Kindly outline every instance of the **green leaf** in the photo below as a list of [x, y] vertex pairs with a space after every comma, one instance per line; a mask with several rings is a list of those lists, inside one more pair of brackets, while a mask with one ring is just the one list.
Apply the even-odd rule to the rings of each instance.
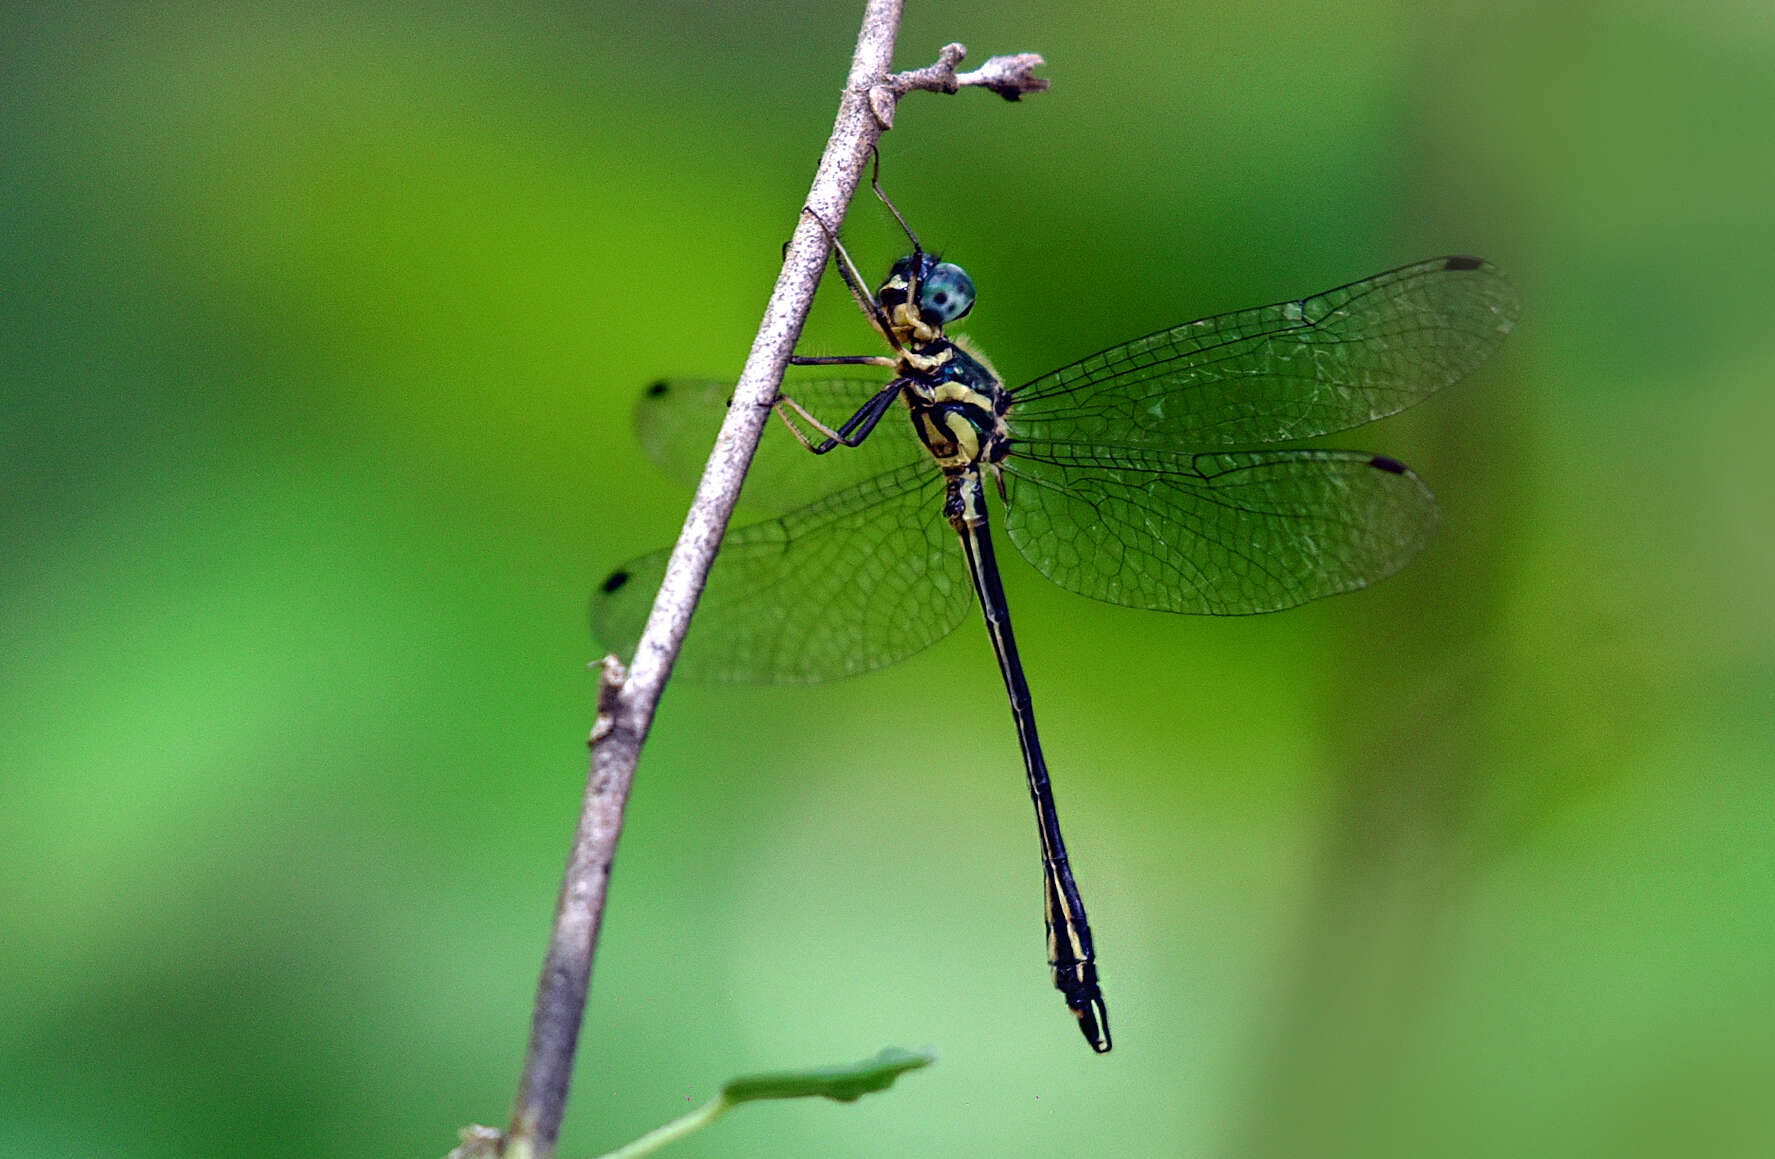
[[844, 1102], [856, 1101], [862, 1095], [888, 1089], [901, 1074], [930, 1065], [935, 1055], [889, 1047], [872, 1058], [855, 1064], [746, 1076], [730, 1080], [722, 1089], [720, 1097], [730, 1105], [754, 1100], [805, 1097], [823, 1097]]
[[902, 1073], [930, 1065], [936, 1058], [928, 1052], [912, 1052], [890, 1047], [871, 1058], [855, 1064], [738, 1077], [725, 1084], [717, 1096], [701, 1107], [605, 1155], [600, 1159], [637, 1159], [710, 1124], [730, 1108], [749, 1101], [810, 1097], [821, 1097], [851, 1103], [865, 1094], [888, 1089]]

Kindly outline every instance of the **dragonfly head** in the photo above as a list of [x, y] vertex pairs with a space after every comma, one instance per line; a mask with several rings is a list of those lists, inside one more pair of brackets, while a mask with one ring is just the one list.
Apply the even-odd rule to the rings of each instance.
[[904, 343], [915, 345], [931, 342], [941, 337], [944, 326], [965, 316], [975, 302], [975, 288], [969, 275], [957, 265], [940, 261], [933, 255], [920, 251], [897, 260], [876, 294], [877, 300], [887, 317], [896, 337]]

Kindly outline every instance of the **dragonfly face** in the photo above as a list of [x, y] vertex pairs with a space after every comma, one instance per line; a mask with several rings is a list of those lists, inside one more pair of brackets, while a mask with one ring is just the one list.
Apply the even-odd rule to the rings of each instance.
[[942, 327], [967, 315], [975, 302], [975, 288], [968, 274], [958, 266], [921, 251], [898, 260], [877, 292], [876, 299], [888, 320], [893, 336], [903, 347], [916, 348], [942, 339]]

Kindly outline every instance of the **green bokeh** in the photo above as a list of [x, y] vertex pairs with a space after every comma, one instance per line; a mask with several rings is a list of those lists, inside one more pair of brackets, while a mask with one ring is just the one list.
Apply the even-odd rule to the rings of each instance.
[[[1502, 356], [1453, 393], [1343, 442], [1404, 458], [1439, 491], [1440, 540], [1395, 581], [1283, 616], [1219, 621], [1138, 614], [1081, 601], [1011, 562], [1008, 584], [1115, 1016], [1116, 1052], [1092, 1057], [1046, 980], [1029, 809], [986, 641], [970, 630], [890, 672], [814, 689], [671, 688], [641, 770], [616, 875], [563, 1155], [608, 1148], [706, 1099], [726, 1077], [932, 1046], [938, 1066], [858, 1106], [774, 1105], [735, 1115], [675, 1155], [1660, 1156], [1774, 1151], [1775, 766], [1775, 412], [1774, 19], [1766, 5], [1279, 4], [1110, 9], [1044, 1], [913, 7], [898, 59], [920, 65], [944, 42], [1046, 55], [1055, 90], [1013, 107], [980, 93], [910, 99], [884, 146], [884, 178], [927, 241], [969, 267], [982, 298], [967, 327], [1012, 381], [1182, 318], [1306, 293], [1436, 252], [1482, 252], [1517, 276], [1526, 314]], [[0, 1154], [441, 1154], [461, 1123], [506, 1115], [561, 861], [578, 805], [591, 703], [584, 597], [612, 564], [670, 538], [685, 496], [645, 466], [626, 429], [638, 386], [661, 373], [731, 375], [742, 360], [836, 105], [859, 13], [847, 5], [14, 5], [0, 35]], [[825, 296], [805, 347], [850, 353], [868, 334], [838, 293]], [[859, 201], [849, 236], [872, 270], [895, 250], [890, 221]]]

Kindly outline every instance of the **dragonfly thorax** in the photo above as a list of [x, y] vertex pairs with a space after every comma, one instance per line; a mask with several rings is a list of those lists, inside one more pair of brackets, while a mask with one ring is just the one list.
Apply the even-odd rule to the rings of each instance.
[[903, 396], [912, 413], [916, 432], [938, 463], [945, 471], [966, 469], [983, 463], [992, 468], [1005, 457], [1010, 442], [1004, 419], [1011, 402], [996, 373], [983, 356], [961, 341], [943, 338], [925, 348], [924, 355], [932, 364], [929, 368], [905, 366], [918, 356], [902, 359], [904, 378]]

